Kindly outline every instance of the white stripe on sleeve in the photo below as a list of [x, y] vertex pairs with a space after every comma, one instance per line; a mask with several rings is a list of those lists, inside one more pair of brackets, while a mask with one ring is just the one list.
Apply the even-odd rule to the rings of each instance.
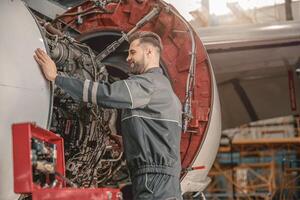
[[130, 97], [132, 106], [130, 107], [133, 108], [133, 100], [131, 92], [128, 85], [125, 80], [123, 80], [128, 90]]
[[90, 80], [85, 80], [83, 90], [83, 102], [88, 102], [88, 91], [90, 83]]
[[99, 83], [98, 82], [94, 82], [93, 84], [92, 91], [92, 103], [97, 104], [97, 91]]

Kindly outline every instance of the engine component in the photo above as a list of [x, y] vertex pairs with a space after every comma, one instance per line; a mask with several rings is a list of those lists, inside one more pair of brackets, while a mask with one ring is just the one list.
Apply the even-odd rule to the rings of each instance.
[[[36, 138], [31, 138], [31, 156], [32, 168], [33, 180], [34, 184], [41, 185], [39, 186], [43, 187], [47, 185], [55, 185], [56, 183], [55, 177], [56, 163], [57, 154], [56, 149], [56, 145], [51, 143], [48, 143]], [[47, 184], [47, 180], [49, 181]]]
[[[121, 177], [129, 177], [127, 170], [121, 169], [125, 167], [125, 163], [122, 159], [123, 152], [121, 150], [121, 140], [117, 133], [115, 125], [117, 117], [117, 109], [102, 108], [92, 104], [79, 102], [73, 99], [61, 89], [55, 87], [54, 94], [54, 100], [52, 122], [50, 130], [61, 135], [65, 139], [67, 177], [73, 182], [82, 187], [98, 187], [108, 185], [116, 185], [115, 179]], [[58, 71], [67, 75], [83, 80], [88, 79], [95, 81], [111, 82], [114, 79], [110, 78], [105, 65], [96, 61], [96, 57], [94, 51], [88, 46], [75, 40], [71, 37], [63, 34], [53, 35], [53, 31], [58, 34], [60, 32], [42, 21], [40, 25], [44, 25], [45, 29], [42, 29], [45, 33], [51, 56], [58, 66]], [[121, 176], [120, 171], [124, 171]], [[124, 181], [129, 181], [125, 178]]]

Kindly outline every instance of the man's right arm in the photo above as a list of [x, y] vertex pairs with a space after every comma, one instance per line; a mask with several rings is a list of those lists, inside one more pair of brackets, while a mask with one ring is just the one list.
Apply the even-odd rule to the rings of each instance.
[[89, 80], [82, 81], [77, 79], [67, 77], [59, 76], [57, 72], [56, 66], [52, 59], [47, 55], [47, 53], [40, 49], [37, 49], [35, 52], [34, 58], [40, 66], [46, 78], [50, 81], [55, 81], [56, 85], [63, 89], [68, 93], [75, 99], [83, 101], [110, 107], [119, 108], [128, 108], [132, 109], [144, 106], [149, 103], [152, 94], [154, 90], [152, 81], [151, 81], [144, 77], [137, 77], [130, 79], [125, 80], [117, 81], [111, 84], [105, 83], [101, 83], [93, 82]]
[[148, 104], [152, 95], [153, 91], [152, 83], [146, 79], [138, 79], [140, 80], [130, 79], [117, 81], [111, 84], [107, 83], [103, 83], [95, 82], [89, 80], [81, 81], [81, 80], [68, 77], [65, 77], [58, 75], [55, 80], [56, 85], [58, 86], [68, 93], [75, 99], [82, 101], [104, 106], [108, 107], [119, 108], [127, 108], [131, 109], [144, 106]]

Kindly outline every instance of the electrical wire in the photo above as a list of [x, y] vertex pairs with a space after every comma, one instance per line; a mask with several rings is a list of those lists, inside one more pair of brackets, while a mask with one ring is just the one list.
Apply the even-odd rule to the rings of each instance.
[[191, 60], [186, 84], [185, 101], [183, 108], [183, 130], [184, 134], [187, 131], [188, 123], [191, 119], [193, 116], [192, 117], [191, 105], [192, 101], [193, 91], [195, 84], [196, 63], [196, 43], [192, 27], [190, 26], [182, 16], [167, 3], [161, 0], [159, 1], [176, 16], [181, 19], [182, 22], [184, 23], [188, 30], [189, 35], [190, 34], [192, 48], [191, 46]]

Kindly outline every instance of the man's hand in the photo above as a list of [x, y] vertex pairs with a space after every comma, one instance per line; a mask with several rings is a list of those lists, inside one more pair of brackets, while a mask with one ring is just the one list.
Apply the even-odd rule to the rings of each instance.
[[50, 81], [54, 81], [57, 75], [57, 70], [56, 66], [54, 62], [42, 49], [39, 48], [35, 50], [35, 53], [34, 58], [36, 61], [40, 66], [41, 67], [44, 74], [47, 80], [48, 79]]

